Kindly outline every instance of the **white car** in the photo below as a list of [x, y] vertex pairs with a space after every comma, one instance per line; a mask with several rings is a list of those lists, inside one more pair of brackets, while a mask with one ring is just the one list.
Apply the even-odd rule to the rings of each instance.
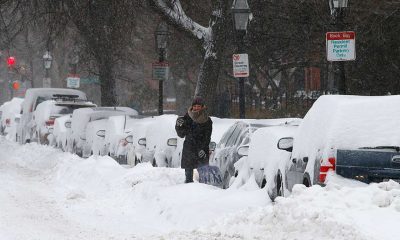
[[[135, 160], [128, 162], [128, 151], [145, 150], [143, 145], [137, 145], [138, 138], [145, 138], [146, 125], [150, 124], [152, 117], [145, 118], [142, 116], [126, 116], [114, 116], [109, 118], [106, 128], [105, 142], [107, 147], [108, 155], [114, 158], [118, 162], [124, 164], [135, 165]], [[139, 156], [140, 155], [139, 151], [138, 152]]]
[[[265, 187], [272, 201], [278, 196], [283, 196], [285, 191], [284, 180], [286, 176], [287, 161], [290, 157], [290, 152], [278, 148], [278, 141], [282, 138], [289, 138], [294, 136], [298, 128], [296, 125], [288, 125], [286, 126], [279, 126], [260, 128], [255, 131], [252, 136], [251, 143], [248, 150], [248, 154], [246, 154], [246, 150], [242, 154], [247, 156], [240, 159], [235, 165], [235, 169], [238, 169], [239, 173], [233, 184], [241, 185], [248, 181], [253, 176], [260, 188], [264, 188]], [[239, 153], [245, 149], [239, 149]]]
[[163, 115], [154, 117], [154, 121], [147, 126], [146, 131], [146, 149], [143, 155], [143, 162], [151, 162], [153, 166], [168, 167], [177, 167], [179, 163], [172, 162], [172, 157], [173, 153], [176, 149], [176, 146], [172, 146], [168, 145], [168, 139], [173, 138], [177, 138], [175, 127], [176, 120], [178, 116], [176, 115]]
[[86, 134], [85, 140], [83, 146], [82, 157], [86, 158], [92, 155], [98, 155], [102, 156], [106, 155], [106, 147], [104, 138], [105, 138], [106, 127], [108, 120], [108, 118], [103, 118], [97, 120], [91, 121], [87, 124], [86, 131], [85, 130]]
[[300, 119], [288, 118], [284, 118], [282, 119], [267, 119], [259, 120], [243, 119], [237, 122], [233, 125], [225, 132], [217, 146], [214, 157], [210, 162], [210, 165], [218, 166], [220, 170], [223, 177], [223, 188], [228, 188], [231, 184], [234, 179], [239, 173], [235, 170], [234, 165], [243, 155], [238, 152], [239, 148], [243, 146], [249, 146], [253, 132], [259, 128], [265, 127], [276, 126], [280, 126], [290, 124], [296, 124]]
[[50, 145], [55, 146], [58, 148], [62, 149], [63, 151], [67, 151], [67, 136], [69, 135], [69, 131], [71, 131], [71, 122], [72, 114], [68, 114], [55, 119], [53, 132], [51, 133], [49, 137]]
[[18, 139], [21, 144], [29, 142], [36, 140], [35, 137], [35, 133], [36, 129], [35, 122], [33, 118], [34, 112], [39, 104], [47, 100], [50, 100], [54, 98], [63, 96], [76, 99], [83, 100], [87, 100], [86, 94], [81, 91], [72, 89], [56, 88], [31, 88], [26, 91], [24, 100], [22, 104], [22, 112], [20, 122], [18, 126], [17, 133]]
[[55, 96], [54, 100], [48, 100], [43, 102], [38, 105], [34, 113], [35, 139], [41, 144], [49, 144], [48, 135], [53, 132], [54, 128], [55, 119], [61, 116], [66, 115], [72, 114], [75, 109], [81, 108], [96, 107], [96, 105], [90, 102], [86, 101], [70, 99], [66, 98], [56, 98]]
[[19, 119], [22, 106], [22, 102], [25, 100], [21, 98], [14, 98], [10, 101], [6, 102], [0, 107], [1, 111], [1, 117], [0, 130], [1, 134], [7, 135], [11, 139], [16, 139], [16, 130], [18, 122], [15, 120]]
[[94, 108], [83, 108], [74, 110], [72, 117], [72, 121], [70, 134], [67, 137], [67, 147], [69, 152], [75, 153], [80, 156], [82, 156], [83, 147], [85, 143], [86, 139], [86, 127], [89, 122], [110, 117], [110, 116], [127, 115], [138, 115], [138, 112], [136, 110], [126, 107], [98, 107]]

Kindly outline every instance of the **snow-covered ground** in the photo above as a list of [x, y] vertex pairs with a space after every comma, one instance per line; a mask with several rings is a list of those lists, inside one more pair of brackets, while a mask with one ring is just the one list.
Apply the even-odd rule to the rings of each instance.
[[131, 168], [124, 168], [108, 157], [92, 157], [85, 159], [53, 148], [32, 143], [21, 146], [13, 142], [0, 138], [0, 240], [95, 239], [248, 239], [354, 239], [398, 240], [400, 234], [400, 185], [394, 181], [367, 185], [333, 175], [328, 176], [326, 187], [315, 186], [308, 188], [296, 184], [290, 197], [276, 199], [276, 203], [271, 203], [264, 189], [259, 189], [254, 181], [250, 181], [242, 187], [225, 190], [198, 183], [184, 184], [184, 173], [182, 169], [166, 168], [154, 168], [147, 163]]

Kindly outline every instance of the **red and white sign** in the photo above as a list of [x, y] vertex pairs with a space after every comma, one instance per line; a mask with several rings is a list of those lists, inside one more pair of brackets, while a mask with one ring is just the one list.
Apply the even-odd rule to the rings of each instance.
[[348, 61], [355, 60], [356, 56], [355, 51], [355, 32], [351, 31], [344, 32], [326, 32], [326, 41], [327, 61]]
[[233, 54], [233, 58], [232, 56], [233, 62], [233, 73], [234, 77], [248, 77], [249, 75], [249, 67], [248, 54]]

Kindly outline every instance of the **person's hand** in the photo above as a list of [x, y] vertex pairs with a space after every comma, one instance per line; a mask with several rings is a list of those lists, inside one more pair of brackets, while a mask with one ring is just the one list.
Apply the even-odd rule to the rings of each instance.
[[200, 150], [198, 154], [198, 155], [200, 158], [204, 158], [206, 154], [204, 150]]
[[182, 118], [178, 118], [176, 122], [176, 126], [177, 126], [181, 127], [184, 123], [184, 119]]

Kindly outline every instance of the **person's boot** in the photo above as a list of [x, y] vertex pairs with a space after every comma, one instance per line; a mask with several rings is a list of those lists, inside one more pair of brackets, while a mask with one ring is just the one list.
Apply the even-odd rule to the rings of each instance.
[[193, 182], [193, 169], [185, 169], [185, 177], [186, 175], [185, 183], [189, 183]]

